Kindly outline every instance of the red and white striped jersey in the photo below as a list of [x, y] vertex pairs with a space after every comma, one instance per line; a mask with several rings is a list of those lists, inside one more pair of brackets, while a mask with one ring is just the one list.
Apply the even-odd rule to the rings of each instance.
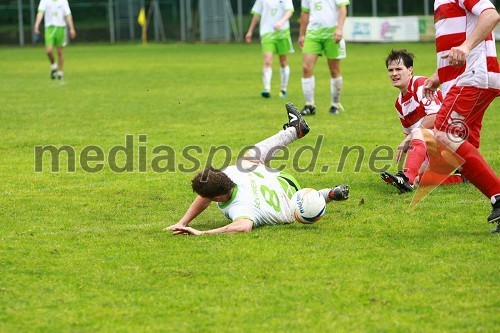
[[474, 86], [480, 88], [487, 88], [500, 89], [500, 71], [495, 46], [495, 42], [493, 33], [472, 50], [466, 60], [466, 65], [459, 67], [452, 67], [449, 63], [449, 59], [441, 59], [442, 55], [447, 53], [452, 47], [456, 47], [462, 44], [475, 28], [477, 24], [479, 15], [485, 10], [490, 9], [496, 10], [493, 4], [487, 0], [435, 0], [434, 5], [434, 19], [436, 31], [436, 44], [438, 74], [444, 96], [455, 83], [458, 86]]
[[395, 103], [395, 107], [401, 122], [403, 131], [406, 135], [410, 134], [411, 130], [420, 126], [425, 116], [437, 113], [443, 100], [443, 97], [441, 92], [438, 88], [435, 94], [435, 98], [432, 102], [426, 98], [423, 93], [423, 84], [427, 77], [419, 76], [411, 76], [408, 86], [408, 92], [403, 95], [400, 93]]

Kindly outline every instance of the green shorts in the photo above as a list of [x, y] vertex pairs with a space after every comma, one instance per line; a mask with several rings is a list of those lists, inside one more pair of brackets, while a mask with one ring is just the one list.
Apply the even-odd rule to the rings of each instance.
[[268, 39], [261, 41], [262, 49], [263, 53], [267, 52], [271, 52], [280, 55], [285, 55], [294, 51], [292, 42], [290, 38], [285, 38], [287, 39]]
[[306, 36], [303, 49], [303, 53], [316, 54], [320, 56], [324, 53], [327, 59], [342, 59], [346, 58], [346, 50], [345, 41], [343, 38], [339, 43], [335, 43], [332, 37], [324, 39], [309, 37]]
[[45, 29], [45, 45], [48, 46], [52, 46], [61, 47], [66, 45], [66, 29], [67, 28], [63, 27], [50, 26]]

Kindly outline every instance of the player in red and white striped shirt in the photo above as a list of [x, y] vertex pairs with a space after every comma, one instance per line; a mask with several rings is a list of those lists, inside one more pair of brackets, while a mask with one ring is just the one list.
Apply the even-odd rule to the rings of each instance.
[[[500, 93], [500, 71], [492, 31], [500, 21], [500, 16], [491, 2], [487, 0], [434, 0], [434, 16], [436, 31], [436, 47], [438, 63], [438, 69], [425, 83], [424, 94], [432, 94], [442, 83], [445, 98], [436, 118], [434, 130], [435, 137], [464, 160], [461, 169], [462, 174], [486, 196], [491, 199], [493, 211], [487, 220], [492, 223], [500, 223], [500, 180], [478, 151], [482, 121], [485, 111], [490, 104]], [[444, 163], [442, 150], [438, 149], [435, 155], [435, 162]], [[500, 224], [491, 231], [500, 232]], [[435, 147], [439, 148], [440, 144], [434, 143]]]
[[[399, 162], [404, 152], [408, 152], [403, 170], [394, 175], [388, 172], [382, 172], [381, 177], [384, 181], [398, 188], [401, 193], [413, 191], [412, 190], [422, 164], [427, 158], [425, 142], [421, 131], [425, 129], [430, 130], [434, 127], [434, 120], [443, 99], [441, 91], [438, 88], [430, 100], [423, 94], [423, 85], [426, 79], [424, 76], [413, 76], [413, 63], [414, 55], [406, 50], [392, 50], [385, 61], [389, 76], [393, 86], [399, 89], [400, 93], [396, 101], [395, 106], [396, 110], [401, 122], [403, 131], [406, 137], [398, 147], [398, 151], [395, 162]], [[445, 184], [463, 182], [461, 175], [452, 175], [445, 180]]]

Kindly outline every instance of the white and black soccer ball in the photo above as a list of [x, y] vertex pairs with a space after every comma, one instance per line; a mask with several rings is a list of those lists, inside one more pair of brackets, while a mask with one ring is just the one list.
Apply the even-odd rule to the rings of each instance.
[[295, 220], [301, 223], [307, 224], [311, 224], [317, 221], [324, 215], [326, 208], [326, 204], [325, 200], [321, 194], [317, 190], [310, 188], [303, 188], [295, 193], [292, 197], [291, 200], [292, 205], [291, 206], [293, 214]]

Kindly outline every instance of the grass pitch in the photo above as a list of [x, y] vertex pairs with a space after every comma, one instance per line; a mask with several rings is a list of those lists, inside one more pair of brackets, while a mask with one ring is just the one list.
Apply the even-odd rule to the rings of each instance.
[[[1, 63], [0, 124], [0, 185], [0, 332], [118, 331], [227, 332], [492, 332], [499, 329], [498, 235], [490, 235], [486, 218], [490, 211], [489, 202], [470, 184], [438, 188], [413, 210], [407, 210], [413, 194], [398, 195], [393, 187], [383, 185], [376, 171], [384, 167], [397, 172], [396, 166], [374, 158], [379, 147], [396, 147], [403, 138], [393, 105], [398, 92], [387, 79], [384, 60], [391, 48], [407, 48], [416, 54], [415, 74], [430, 75], [436, 65], [433, 44], [350, 44], [348, 57], [342, 64], [344, 87], [342, 102], [347, 111], [336, 117], [329, 115], [329, 79], [324, 58], [316, 66], [317, 115], [307, 119], [312, 129], [308, 136], [290, 146], [290, 159], [273, 164], [285, 165], [304, 186], [320, 188], [347, 182], [351, 188], [351, 199], [329, 206], [323, 219], [313, 225], [262, 227], [247, 234], [176, 238], [160, 229], [179, 220], [194, 197], [189, 186], [191, 177], [213, 159], [215, 166], [235, 161], [238, 151], [275, 133], [286, 120], [284, 105], [289, 100], [302, 107], [300, 52], [290, 56], [291, 81], [287, 100], [277, 98], [279, 73], [275, 58], [272, 99], [262, 100], [260, 45], [168, 45], [71, 46], [66, 49], [65, 83], [50, 80], [48, 63], [41, 48], [0, 48]], [[492, 103], [484, 119], [481, 151], [496, 171], [500, 169], [498, 138], [500, 102]], [[45, 153], [42, 172], [35, 172], [35, 146], [69, 146], [75, 151], [75, 172], [68, 172], [65, 155], [61, 153], [60, 172], [51, 172], [50, 160]], [[126, 135], [132, 136], [133, 154], [131, 172], [112, 171], [113, 147], [126, 145]], [[202, 230], [223, 226], [226, 222], [213, 206], [191, 225]], [[314, 146], [319, 135], [324, 137], [312, 169], [308, 167], [312, 154], [297, 155], [301, 145]], [[100, 172], [86, 172], [81, 163], [82, 152], [95, 145], [92, 155], [103, 163], [86, 159], [91, 168], [102, 166]], [[358, 147], [365, 155], [350, 154], [344, 162], [341, 158], [344, 148]], [[115, 168], [125, 166], [125, 152], [116, 153]], [[221, 149], [210, 155], [210, 148], [228, 146], [231, 156]]]

